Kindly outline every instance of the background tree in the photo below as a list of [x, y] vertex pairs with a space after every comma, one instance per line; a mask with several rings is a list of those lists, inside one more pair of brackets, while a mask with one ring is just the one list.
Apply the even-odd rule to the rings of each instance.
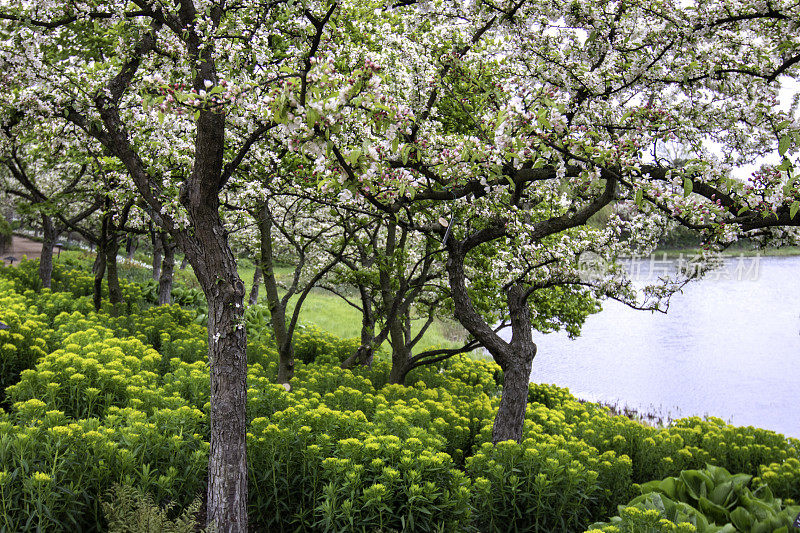
[[[279, 358], [277, 382], [288, 383], [294, 373], [294, 333], [299, 324], [301, 310], [309, 294], [341, 259], [352, 237], [351, 228], [339, 225], [337, 218], [331, 217], [328, 209], [310, 199], [292, 193], [298, 186], [303, 188], [305, 169], [283, 151], [282, 157], [277, 157], [275, 152], [260, 153], [267, 147], [260, 147], [250, 157], [258, 162], [248, 166], [248, 176], [232, 185], [239, 196], [238, 204], [245, 206], [244, 210], [252, 221], [255, 232], [237, 232], [237, 240], [247, 248], [252, 248], [254, 240], [259, 251], [255, 265], [263, 280], [266, 301], [270, 312], [272, 332], [277, 346]], [[279, 264], [293, 265], [285, 282], [279, 280], [277, 269]], [[262, 177], [262, 183], [252, 181], [252, 172]]]
[[0, 160], [5, 170], [5, 192], [17, 199], [17, 210], [29, 213], [40, 220], [43, 238], [39, 267], [39, 276], [43, 288], [51, 288], [54, 249], [60, 234], [95, 214], [101, 207], [102, 202], [93, 192], [93, 170], [90, 156], [82, 145], [87, 142], [85, 136], [68, 125], [48, 123], [29, 123], [22, 114], [13, 112], [2, 128], [6, 141], [1, 145], [6, 149]]
[[434, 347], [418, 350], [419, 344], [430, 327], [438, 319], [446, 319], [452, 315], [439, 242], [398, 224], [378, 211], [367, 211], [364, 205], [360, 211], [338, 208], [339, 224], [344, 227], [360, 225], [352, 228], [356, 236], [323, 287], [341, 298], [362, 314], [361, 347], [342, 363], [345, 368], [371, 362], [374, 350], [388, 340], [391, 353], [391, 369], [388, 382], [403, 384], [408, 373], [419, 366], [436, 363], [458, 354], [468, 352], [477, 346], [476, 342], [468, 340], [461, 346], [452, 348]]

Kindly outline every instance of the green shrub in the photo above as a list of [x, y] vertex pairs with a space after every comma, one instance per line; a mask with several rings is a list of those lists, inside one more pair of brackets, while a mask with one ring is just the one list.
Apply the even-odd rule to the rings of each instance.
[[710, 524], [697, 510], [686, 504], [675, 502], [659, 494], [654, 493], [626, 506], [620, 506], [619, 515], [611, 519], [609, 523], [601, 523], [593, 524], [588, 531], [608, 533], [732, 533], [736, 531], [729, 528], [721, 528]]
[[473, 516], [473, 510], [470, 500], [470, 481], [463, 472], [455, 468], [449, 455], [429, 450], [423, 441], [415, 437], [402, 439], [389, 435], [367, 437], [363, 440], [352, 438], [337, 442], [332, 456], [323, 460], [322, 468], [326, 483], [315, 513], [320, 518], [314, 526], [325, 531], [382, 531], [386, 530], [429, 531], [468, 530]]
[[313, 324], [303, 324], [295, 330], [293, 340], [296, 359], [305, 363], [316, 362], [326, 364], [339, 365], [360, 346], [360, 340], [355, 338], [351, 339], [342, 339], [322, 330]]
[[795, 457], [791, 457], [782, 462], [777, 462], [766, 465], [761, 465], [759, 469], [759, 476], [753, 479], [754, 486], [767, 486], [777, 496], [785, 498], [787, 503], [792, 504], [800, 504], [800, 461]]
[[[254, 529], [269, 531], [398, 531], [583, 531], [591, 522], [604, 519], [636, 494], [637, 485], [712, 463], [753, 476], [751, 493], [760, 498], [769, 493], [796, 501], [800, 477], [798, 442], [765, 430], [732, 427], [717, 419], [684, 418], [665, 428], [652, 428], [612, 413], [605, 407], [576, 400], [568, 390], [551, 385], [531, 385], [522, 442], [491, 445], [491, 427], [499, 402], [501, 375], [496, 364], [459, 355], [436, 366], [418, 368], [408, 375], [409, 386], [386, 385], [390, 365], [378, 356], [372, 366], [344, 370], [338, 365], [357, 347], [357, 339], [338, 339], [311, 326], [296, 331], [298, 357], [290, 392], [275, 383], [277, 353], [270, 332], [248, 335], [248, 420], [249, 514]], [[191, 497], [203, 490], [209, 445], [209, 383], [206, 329], [197, 323], [198, 311], [176, 305], [159, 307], [132, 305], [129, 313], [118, 316], [91, 308], [91, 276], [81, 271], [57, 269], [53, 290], [36, 291], [33, 266], [27, 262], [16, 272], [0, 268], [0, 319], [12, 326], [0, 335], [0, 379], [8, 386], [10, 413], [0, 411], [0, 492], [5, 530], [95, 530], [104, 527], [101, 500], [115, 482], [135, 487], [154, 499], [136, 512], [134, 498], [124, 505], [126, 512], [159, 515], [156, 506], [171, 501], [177, 509], [191, 505]], [[622, 510], [605, 531], [689, 531], [697, 510], [692, 503], [674, 501], [673, 514], [661, 512], [654, 495]], [[249, 310], [248, 330], [263, 326], [266, 316]], [[130, 298], [147, 300], [141, 285], [130, 284]], [[670, 496], [659, 493], [663, 507]]]
[[151, 416], [131, 408], [123, 409], [111, 408], [103, 421], [96, 419], [71, 420], [61, 411], [49, 410], [43, 401], [32, 399], [15, 406], [16, 413], [10, 419], [7, 414], [0, 417], [0, 461], [3, 481], [0, 506], [7, 531], [24, 531], [35, 529], [44, 531], [65, 530], [91, 531], [101, 529], [102, 521], [100, 498], [115, 483], [132, 483], [154, 494], [158, 501], [171, 500], [181, 507], [189, 504], [190, 496], [201, 492], [208, 456], [208, 443], [189, 429], [195, 424], [196, 416], [189, 407], [175, 410], [163, 409]]
[[493, 445], [487, 442], [472, 456], [467, 458], [466, 471], [475, 481], [476, 490], [474, 495], [477, 515], [481, 518], [481, 530], [498, 531], [574, 531], [586, 526], [593, 516], [600, 515], [630, 493], [630, 460], [624, 456], [618, 457], [612, 452], [601, 453], [582, 442], [559, 436], [541, 434], [537, 437], [528, 437], [520, 444], [509, 441]]
[[36, 308], [31, 306], [26, 299], [9, 288], [10, 284], [7, 280], [0, 279], [0, 321], [7, 325], [7, 329], [0, 330], [0, 404], [6, 404], [5, 388], [17, 382], [22, 371], [33, 367], [40, 358], [44, 357], [52, 345], [53, 330], [47, 325], [47, 317], [38, 313]]
[[[800, 458], [800, 444], [797, 439], [789, 439], [772, 431], [750, 427], [732, 426], [717, 418], [690, 417], [676, 420], [666, 428], [653, 428], [622, 416], [612, 416], [608, 408], [596, 404], [579, 402], [564, 389], [551, 385], [532, 385], [528, 400], [535, 399], [529, 406], [526, 418], [536, 423], [545, 433], [570, 435], [582, 440], [601, 451], [611, 451], [631, 457], [633, 468], [632, 482], [640, 483], [677, 475], [683, 470], [701, 468], [708, 463], [721, 466], [731, 471], [757, 475], [761, 466], [785, 461], [790, 458]], [[781, 493], [784, 498], [791, 496]]]

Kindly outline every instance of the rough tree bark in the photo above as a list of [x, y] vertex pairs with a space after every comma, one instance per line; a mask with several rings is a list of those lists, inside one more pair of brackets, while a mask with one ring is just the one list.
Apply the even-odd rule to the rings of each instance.
[[407, 372], [406, 367], [410, 358], [410, 353], [406, 345], [403, 327], [398, 309], [397, 299], [403, 297], [398, 292], [398, 288], [392, 285], [393, 278], [399, 281], [399, 275], [396, 279], [391, 275], [393, 270], [399, 270], [395, 262], [395, 253], [398, 247], [402, 248], [405, 233], [403, 233], [398, 244], [397, 224], [393, 220], [387, 224], [386, 240], [384, 250], [384, 261], [390, 261], [379, 269], [379, 278], [381, 301], [384, 317], [392, 351], [392, 363], [389, 378], [389, 383], [401, 385]]
[[109, 224], [108, 241], [105, 247], [105, 256], [107, 265], [106, 274], [109, 292], [109, 299], [112, 305], [115, 306], [123, 301], [123, 297], [119, 282], [117, 263], [117, 258], [120, 247], [117, 230], [112, 223]]
[[406, 348], [402, 332], [402, 327], [396, 317], [391, 317], [389, 327], [389, 337], [392, 350], [392, 361], [390, 373], [388, 379], [388, 383], [393, 384], [404, 384], [406, 376], [409, 370], [408, 366], [411, 355], [409, 350]]
[[49, 215], [42, 213], [41, 217], [43, 229], [43, 237], [42, 248], [39, 267], [39, 275], [41, 282], [43, 288], [51, 288], [52, 281], [53, 261], [53, 252], [58, 234], [52, 219]]
[[529, 384], [533, 360], [536, 354], [537, 348], [532, 338], [532, 329], [530, 319], [530, 309], [527, 299], [527, 291], [523, 285], [515, 284], [509, 288], [507, 296], [511, 322], [512, 336], [508, 350], [500, 351], [495, 358], [503, 371], [504, 377], [502, 397], [494, 423], [492, 437], [494, 443], [506, 440], [521, 441], [528, 398]]
[[191, 202], [196, 231], [190, 247], [183, 243], [182, 247], [188, 255], [208, 302], [209, 361], [211, 384], [211, 448], [209, 456], [207, 502], [210, 524], [215, 524], [218, 530], [228, 532], [247, 532], [247, 469], [245, 440], [246, 424], [246, 386], [247, 364], [243, 306], [245, 290], [237, 272], [235, 258], [227, 244], [226, 233], [215, 206], [208, 210]]
[[133, 207], [133, 201], [129, 200], [122, 209], [117, 212], [117, 220], [112, 213], [112, 203], [110, 197], [106, 196], [106, 212], [105, 216], [107, 223], [107, 230], [104, 238], [106, 239], [105, 250], [105, 254], [107, 266], [107, 278], [109, 293], [109, 299], [116, 312], [118, 304], [123, 303], [123, 297], [119, 282], [117, 257], [120, 249], [120, 233], [127, 223], [131, 208]]
[[361, 365], [371, 367], [374, 358], [375, 338], [375, 316], [373, 311], [371, 298], [366, 287], [359, 285], [359, 289], [361, 300], [362, 321], [361, 334], [361, 345], [341, 364], [341, 368], [346, 369], [350, 369], [357, 365]]
[[97, 255], [93, 267], [93, 273], [94, 277], [93, 284], [93, 305], [96, 311], [100, 310], [102, 306], [102, 282], [105, 276], [106, 265], [105, 252], [99, 245], [98, 248]]
[[106, 251], [108, 228], [108, 214], [104, 214], [101, 223], [101, 231], [100, 236], [97, 242], [97, 253], [93, 268], [94, 279], [93, 288], [93, 304], [96, 311], [100, 311], [102, 304], [102, 283], [105, 273], [107, 265], [106, 256]]
[[165, 232], [158, 235], [161, 242], [164, 255], [160, 271], [158, 293], [158, 306], [172, 304], [172, 291], [174, 275], [174, 260], [176, 245]]

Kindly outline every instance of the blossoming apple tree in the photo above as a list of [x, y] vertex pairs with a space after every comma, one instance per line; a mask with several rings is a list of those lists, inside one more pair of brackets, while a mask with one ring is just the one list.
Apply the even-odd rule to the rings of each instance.
[[[643, 309], [661, 309], [687, 279], [670, 279], [639, 290], [614, 259], [652, 250], [661, 226], [671, 218], [705, 233], [708, 240], [728, 241], [757, 226], [782, 222], [794, 226], [798, 203], [791, 173], [759, 174], [750, 185], [731, 178], [730, 170], [779, 148], [785, 153], [799, 125], [775, 107], [779, 75], [791, 75], [798, 61], [796, 42], [778, 31], [793, 15], [793, 6], [701, 3], [693, 4], [614, 2], [529, 3], [522, 2], [451, 4], [427, 3], [409, 8], [416, 16], [388, 20], [373, 39], [381, 43], [348, 63], [336, 56], [317, 62], [311, 72], [318, 79], [339, 80], [340, 91], [312, 105], [295, 106], [289, 96], [285, 132], [289, 142], [317, 163], [321, 188], [341, 191], [341, 197], [373, 206], [405, 228], [438, 237], [447, 256], [446, 267], [455, 316], [504, 369], [505, 385], [492, 439], [520, 439], [535, 346], [530, 328], [538, 310], [530, 305], [542, 291], [562, 290], [581, 301], [609, 296]], [[666, 167], [657, 157], [658, 145], [677, 140], [698, 155], [681, 168]], [[478, 284], [491, 285], [506, 298], [489, 313], [479, 311], [475, 297]], [[491, 326], [503, 315], [511, 322], [511, 341], [504, 340]], [[586, 273], [586, 257], [606, 268]]]
[[[319, 194], [303, 195], [298, 193], [307, 174], [302, 159], [268, 143], [263, 143], [252, 151], [244, 163], [248, 172], [237, 172], [232, 179], [230, 189], [237, 199], [236, 204], [240, 206], [235, 216], [242, 219], [242, 229], [236, 232], [232, 242], [246, 249], [257, 249], [255, 264], [263, 279], [272, 332], [278, 352], [277, 382], [288, 383], [294, 374], [294, 333], [299, 325], [300, 313], [309, 294], [341, 259], [346, 250], [356, 228], [339, 225]], [[279, 261], [293, 264], [285, 282], [279, 281], [276, 272]]]
[[308, 4], [289, 2], [242, 5], [235, 3], [182, 0], [176, 3], [145, 0], [129, 2], [4, 2], [0, 5], [3, 93], [14, 105], [47, 120], [67, 120], [98, 141], [128, 171], [140, 199], [158, 225], [173, 237], [192, 265], [208, 301], [209, 358], [211, 379], [211, 443], [207, 505], [209, 522], [222, 531], [247, 531], [247, 466], [245, 448], [246, 344], [243, 316], [244, 289], [220, 214], [220, 195], [251, 148], [263, 139], [280, 119], [269, 93], [283, 80], [292, 81], [298, 102], [305, 102], [315, 81], [307, 76], [332, 17], [350, 21], [354, 13], [327, 2]]
[[[300, 2], [245, 4], [202, 0], [58, 3], [34, 1], [0, 4], [4, 95], [30, 112], [76, 124], [122, 162], [157, 224], [172, 235], [194, 268], [209, 303], [209, 358], [211, 370], [211, 452], [209, 460], [208, 517], [222, 531], [246, 531], [245, 376], [244, 290], [220, 215], [220, 196], [253, 147], [267, 138], [309, 159], [318, 189], [355, 205], [368, 205], [402, 228], [440, 242], [455, 316], [504, 368], [505, 382], [493, 440], [520, 439], [535, 344], [530, 331], [539, 311], [530, 302], [577, 299], [574, 317], [591, 311], [594, 297], [615, 297], [642, 308], [656, 308], [681, 282], [655, 285], [641, 295], [613, 259], [652, 247], [655, 225], [672, 218], [725, 240], [775, 214], [776, 220], [794, 224], [798, 204], [790, 166], [762, 178], [750, 189], [729, 177], [731, 168], [778, 148], [787, 153], [799, 126], [774, 108], [779, 76], [792, 76], [800, 59], [793, 24], [798, 8], [788, 3], [698, 2], [465, 2], [378, 3]], [[666, 139], [682, 142], [698, 156], [679, 170], [662, 165], [655, 155], [655, 146]], [[580, 268], [588, 254], [610, 267], [590, 276]], [[511, 322], [511, 340], [506, 342], [492, 326], [505, 317]], [[505, 296], [502, 305], [477, 296], [487, 288]]]

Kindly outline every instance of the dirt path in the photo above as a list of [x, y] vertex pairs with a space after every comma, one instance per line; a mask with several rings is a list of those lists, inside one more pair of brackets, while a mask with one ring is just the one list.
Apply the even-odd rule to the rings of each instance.
[[[14, 235], [11, 248], [5, 251], [0, 258], [6, 266], [10, 265], [14, 266], [18, 265], [22, 257], [25, 256], [29, 259], [39, 259], [41, 255], [42, 243]], [[54, 255], [58, 254], [59, 248], [58, 245], [54, 251]]]

